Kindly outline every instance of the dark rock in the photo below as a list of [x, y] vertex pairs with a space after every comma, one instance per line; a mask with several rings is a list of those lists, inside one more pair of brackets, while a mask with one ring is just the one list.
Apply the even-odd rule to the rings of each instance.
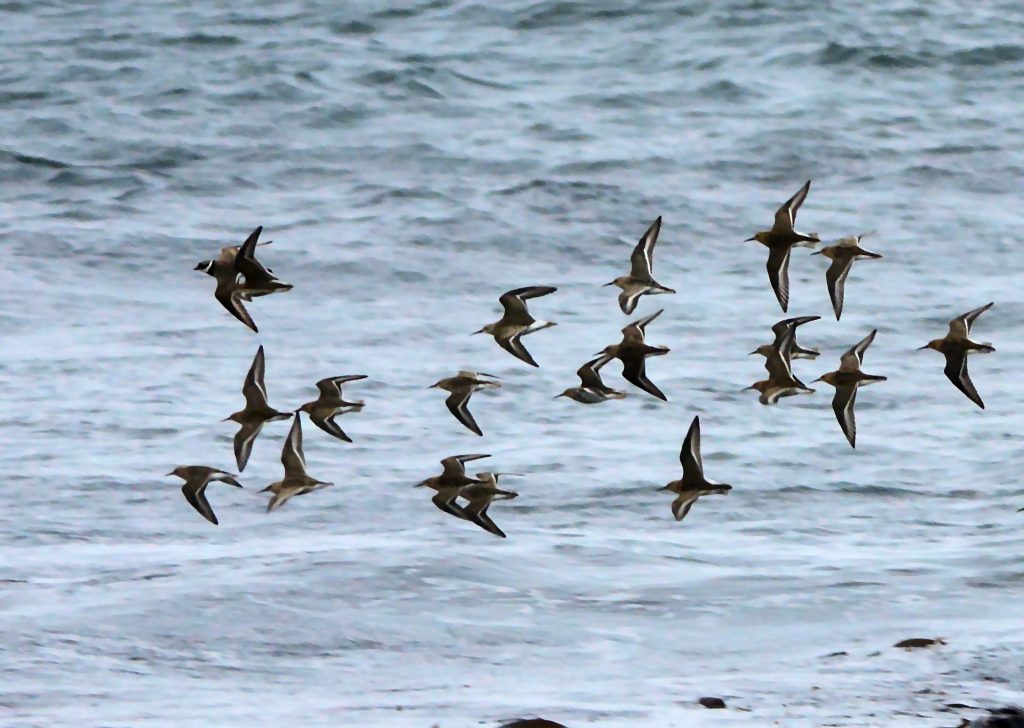
[[716, 697], [701, 697], [698, 701], [699, 704], [708, 709], [724, 709], [727, 707], [725, 702], [723, 699]]

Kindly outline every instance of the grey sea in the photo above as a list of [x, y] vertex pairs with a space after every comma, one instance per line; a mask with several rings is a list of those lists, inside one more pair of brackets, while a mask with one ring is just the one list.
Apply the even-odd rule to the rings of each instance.
[[[1018, 2], [641, 2], [165, 2], [0, 2], [0, 667], [0, 726], [491, 726], [536, 715], [574, 726], [952, 726], [986, 708], [1024, 701], [1024, 486], [1022, 482], [1024, 311], [1021, 207], [1024, 173], [1024, 10]], [[764, 376], [761, 358], [748, 356], [782, 315], [765, 273], [766, 248], [743, 240], [770, 225], [776, 207], [812, 178], [798, 226], [825, 239], [875, 230], [863, 244], [886, 257], [854, 265], [841, 322], [831, 314], [822, 258], [794, 249], [790, 315], [822, 315], [799, 336], [823, 355], [794, 365], [805, 382], [835, 368], [844, 349], [878, 328], [864, 370], [889, 377], [859, 394], [857, 449], [848, 446], [832, 412], [830, 387], [765, 408], [745, 386]], [[235, 471], [230, 413], [242, 407], [241, 384], [258, 345], [265, 346], [270, 404], [288, 411], [313, 398], [318, 378], [367, 373], [345, 390], [367, 406], [338, 420], [355, 442], [346, 445], [304, 421], [309, 473], [334, 484], [267, 515], [260, 489], [279, 478], [287, 422], [268, 423], [241, 478], [245, 491], [213, 483], [207, 492], [221, 526], [203, 521], [164, 472], [198, 463]], [[642, 298], [633, 319], [664, 307], [647, 340], [673, 349], [647, 367], [670, 401], [663, 404], [621, 380], [617, 362], [603, 372], [630, 397], [589, 407], [553, 396], [578, 382], [573, 372], [627, 323], [607, 282], [627, 272], [631, 248], [656, 216], [664, 216], [654, 275], [678, 294]], [[507, 541], [440, 512], [414, 483], [440, 472], [439, 459], [458, 453], [490, 453], [477, 467], [523, 474], [503, 482], [521, 495], [490, 510]], [[260, 258], [295, 289], [246, 304], [261, 332], [252, 333], [221, 308], [198, 264], [260, 225], [265, 227]], [[474, 331], [500, 316], [499, 294], [524, 285], [557, 285], [558, 293], [530, 302], [535, 316], [559, 324], [524, 340], [541, 367], [529, 368]], [[971, 359], [971, 374], [988, 408], [977, 408], [945, 379], [941, 355], [915, 349], [944, 334], [949, 318], [991, 301], [972, 334], [998, 351]], [[706, 475], [734, 485], [730, 495], [704, 497], [679, 524], [658, 487], [680, 476], [679, 446], [694, 414], [701, 417]], [[463, 367], [500, 375], [504, 387], [471, 400], [483, 438], [461, 427], [431, 384]], [[908, 637], [943, 637], [947, 645], [907, 652], [892, 645]], [[700, 696], [723, 697], [726, 711], [698, 706]]]

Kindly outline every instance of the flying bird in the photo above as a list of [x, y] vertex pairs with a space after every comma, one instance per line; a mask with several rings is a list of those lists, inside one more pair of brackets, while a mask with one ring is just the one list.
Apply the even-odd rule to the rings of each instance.
[[555, 325], [553, 322], [535, 320], [528, 310], [526, 300], [543, 296], [555, 292], [558, 288], [547, 286], [531, 286], [508, 291], [498, 299], [504, 309], [503, 317], [496, 322], [486, 325], [473, 334], [487, 333], [491, 335], [500, 346], [518, 359], [534, 367], [539, 367], [521, 341], [521, 337]]
[[944, 372], [948, 379], [973, 402], [984, 410], [985, 406], [968, 373], [967, 362], [968, 354], [977, 352], [984, 353], [994, 352], [995, 348], [989, 343], [978, 343], [970, 339], [970, 329], [975, 320], [983, 313], [993, 306], [993, 301], [983, 306], [958, 316], [950, 321], [948, 332], [944, 338], [935, 339], [917, 350], [933, 349], [943, 354], [946, 360]]
[[518, 497], [518, 493], [497, 488], [499, 478], [503, 475], [513, 475], [509, 473], [501, 473], [481, 472], [476, 474], [476, 478], [483, 482], [467, 484], [459, 492], [457, 496], [469, 502], [463, 509], [468, 519], [487, 531], [502, 538], [506, 538], [506, 534], [494, 522], [488, 515], [488, 509], [494, 500], [509, 500]]
[[858, 387], [875, 382], [886, 381], [888, 377], [868, 374], [861, 370], [864, 354], [875, 338], [877, 330], [872, 330], [870, 334], [852, 347], [841, 356], [839, 369], [825, 374], [816, 381], [822, 381], [836, 388], [832, 404], [837, 419], [851, 446], [855, 448], [856, 432], [856, 425], [854, 409]]
[[443, 379], [434, 384], [429, 388], [439, 388], [451, 393], [446, 400], [446, 405], [454, 417], [468, 429], [480, 436], [483, 434], [472, 415], [468, 409], [468, 402], [473, 392], [487, 387], [500, 388], [500, 383], [480, 378], [485, 377], [496, 379], [495, 375], [464, 370], [459, 372], [456, 376]]
[[591, 404], [603, 402], [609, 399], [621, 399], [626, 397], [625, 393], [606, 386], [601, 378], [599, 371], [607, 362], [611, 361], [613, 357], [606, 355], [602, 355], [585, 363], [577, 370], [577, 374], [580, 379], [581, 386], [568, 388], [554, 398], [556, 399], [563, 396], [583, 404]]
[[620, 359], [623, 363], [623, 378], [657, 398], [667, 402], [667, 398], [655, 384], [649, 380], [646, 374], [645, 361], [647, 357], [665, 355], [671, 350], [667, 347], [658, 347], [647, 344], [645, 340], [645, 327], [662, 313], [664, 309], [631, 323], [622, 329], [623, 336], [620, 343], [608, 346], [598, 354], [607, 357]]
[[749, 355], [759, 354], [765, 357], [770, 357], [775, 350], [779, 348], [782, 337], [792, 330], [792, 337], [789, 348], [789, 359], [816, 359], [820, 354], [819, 350], [802, 348], [796, 340], [796, 328], [806, 323], [819, 320], [822, 316], [804, 316], [785, 319], [776, 323], [772, 327], [772, 331], [775, 336], [773, 343], [762, 345], [753, 351]]
[[791, 250], [795, 245], [808, 243], [813, 244], [820, 242], [820, 237], [815, 233], [801, 233], [795, 230], [796, 215], [808, 194], [811, 182], [809, 179], [803, 187], [780, 207], [776, 212], [773, 226], [770, 230], [758, 232], [746, 241], [756, 241], [769, 248], [769, 255], [766, 267], [772, 287], [784, 312], [788, 310], [789, 294], [789, 280], [788, 269]]
[[622, 289], [618, 299], [621, 311], [629, 316], [635, 310], [639, 297], [646, 294], [673, 294], [677, 291], [660, 284], [653, 277], [653, 256], [663, 218], [659, 216], [639, 240], [631, 255], [631, 270], [628, 275], [617, 278], [604, 286], [616, 286]]
[[429, 487], [437, 492], [431, 500], [439, 510], [461, 519], [471, 520], [462, 506], [456, 503], [456, 498], [464, 487], [475, 484], [487, 484], [484, 480], [468, 477], [465, 472], [465, 463], [476, 460], [490, 457], [490, 454], [465, 454], [452, 456], [442, 459], [441, 463], [443, 470], [441, 475], [431, 477], [417, 483], [414, 487]]
[[349, 382], [365, 379], [367, 375], [343, 375], [345, 376], [330, 377], [319, 380], [316, 384], [319, 391], [318, 399], [302, 404], [297, 411], [307, 413], [313, 423], [322, 430], [335, 437], [346, 442], [352, 442], [351, 438], [347, 435], [335, 421], [335, 416], [348, 412], [362, 409], [365, 404], [361, 401], [349, 402], [344, 399], [342, 393], [342, 384]]
[[333, 485], [333, 483], [321, 481], [307, 474], [302, 443], [301, 418], [296, 415], [282, 450], [281, 461], [284, 468], [284, 476], [282, 480], [273, 483], [259, 492], [269, 492], [273, 494], [268, 504], [267, 512], [275, 511], [293, 497], [311, 492]]
[[683, 470], [683, 478], [670, 482], [659, 490], [665, 490], [675, 493], [677, 497], [672, 505], [672, 513], [677, 521], [683, 520], [699, 497], [711, 494], [727, 494], [732, 489], [732, 485], [711, 481], [705, 477], [701, 456], [700, 429], [699, 416], [695, 416], [683, 442], [680, 454], [680, 460]]
[[763, 405], [775, 405], [780, 398], [806, 393], [811, 393], [815, 391], [808, 387], [797, 377], [793, 374], [791, 366], [791, 349], [795, 335], [795, 327], [790, 326], [781, 336], [766, 359], [764, 366], [769, 375], [767, 379], [758, 381], [745, 389], [755, 389], [760, 393], [759, 402]]
[[236, 462], [239, 472], [244, 471], [255, 440], [266, 422], [289, 419], [293, 413], [278, 411], [268, 405], [266, 388], [264, 380], [265, 374], [265, 363], [264, 348], [260, 345], [243, 384], [242, 391], [246, 401], [245, 407], [227, 417], [224, 421], [233, 421], [241, 425], [233, 441]]
[[860, 247], [861, 240], [867, 233], [859, 235], [850, 236], [839, 239], [835, 245], [827, 246], [811, 255], [823, 255], [832, 261], [826, 272], [826, 281], [836, 320], [840, 319], [843, 308], [845, 283], [855, 260], [860, 259], [881, 259], [882, 255], [868, 251]]
[[213, 481], [223, 482], [236, 487], [242, 487], [234, 475], [218, 469], [206, 466], [194, 465], [190, 466], [179, 466], [166, 475], [181, 477], [185, 482], [181, 489], [183, 494], [190, 505], [207, 520], [214, 525], [218, 525], [218, 520], [205, 495], [205, 490], [208, 484]]

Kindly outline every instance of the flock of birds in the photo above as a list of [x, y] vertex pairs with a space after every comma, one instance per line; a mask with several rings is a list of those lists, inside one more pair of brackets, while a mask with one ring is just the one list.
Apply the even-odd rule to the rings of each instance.
[[[272, 493], [267, 510], [272, 512], [293, 497], [333, 485], [308, 475], [303, 452], [300, 413], [306, 413], [313, 424], [338, 440], [351, 442], [334, 417], [363, 409], [364, 402], [344, 400], [342, 385], [366, 378], [362, 374], [326, 377], [316, 383], [320, 396], [289, 412], [270, 407], [265, 382], [265, 355], [260, 346], [242, 386], [246, 407], [225, 419], [241, 425], [233, 441], [238, 472], [244, 471], [255, 440], [265, 423], [295, 417], [282, 451], [283, 478], [260, 491]], [[646, 327], [661, 315], [662, 309], [624, 326], [620, 343], [609, 345], [578, 369], [580, 384], [557, 395], [588, 405], [626, 397], [626, 393], [605, 385], [599, 370], [613, 359], [621, 360], [623, 379], [649, 395], [667, 401], [667, 397], [646, 375], [646, 359], [669, 354], [669, 348], [646, 343]], [[291, 290], [293, 286], [282, 281], [256, 258], [256, 251], [262, 229], [258, 227], [240, 246], [224, 247], [217, 259], [203, 261], [195, 267], [216, 279], [215, 297], [227, 311], [256, 333], [258, 329], [244, 305], [258, 297]], [[416, 484], [436, 491], [432, 501], [438, 509], [503, 538], [505, 534], [487, 514], [493, 501], [515, 498], [518, 494], [498, 487], [499, 478], [512, 473], [478, 472], [473, 478], [466, 474], [465, 463], [489, 457], [485, 454], [460, 454], [442, 459], [442, 473]], [[750, 353], [763, 355], [768, 376], [746, 388], [758, 391], [760, 404], [773, 405], [785, 397], [814, 392], [793, 373], [793, 359], [815, 359], [821, 352], [797, 344], [797, 328], [822, 317], [803, 316], [784, 319], [773, 326], [774, 341]], [[796, 217], [810, 190], [810, 180], [776, 211], [773, 226], [748, 238], [768, 247], [767, 273], [783, 312], [788, 310], [790, 257], [794, 247], [820, 244], [819, 234], [797, 232]], [[556, 324], [533, 318], [526, 302], [556, 292], [551, 286], [528, 286], [505, 292], [499, 299], [503, 317], [473, 333], [491, 335], [500, 347], [529, 366], [538, 367], [521, 338]], [[951, 319], [947, 334], [919, 348], [936, 350], [945, 356], [945, 376], [981, 409], [985, 406], [968, 373], [968, 354], [994, 352], [992, 344], [975, 342], [969, 337], [975, 320], [994, 304], [990, 303]], [[833, 407], [839, 425], [852, 447], [856, 445], [855, 401], [859, 387], [887, 378], [862, 371], [864, 355], [878, 332], [873, 330], [840, 357], [839, 368], [816, 379], [835, 388]], [[694, 417], [680, 450], [682, 477], [660, 488], [676, 495], [671, 511], [677, 520], [683, 519], [700, 496], [729, 493], [732, 486], [705, 478], [701, 455], [699, 417]], [[624, 314], [633, 314], [641, 296], [676, 293], [653, 278], [653, 256], [662, 221], [659, 216], [640, 239], [632, 253], [630, 272], [605, 285], [621, 288], [617, 303]], [[836, 320], [841, 318], [845, 297], [845, 283], [855, 260], [883, 257], [859, 246], [864, 235], [845, 237], [817, 252], [831, 261], [825, 277]], [[498, 377], [481, 372], [461, 371], [430, 386], [449, 392], [445, 405], [456, 420], [477, 435], [483, 434], [468, 407], [473, 392], [501, 387]], [[184, 498], [213, 525], [219, 523], [204, 493], [213, 480], [242, 488], [234, 474], [207, 466], [180, 466], [168, 474], [182, 477]]]

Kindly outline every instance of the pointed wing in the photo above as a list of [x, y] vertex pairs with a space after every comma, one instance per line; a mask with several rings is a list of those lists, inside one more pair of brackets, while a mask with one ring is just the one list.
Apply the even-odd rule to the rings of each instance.
[[206, 481], [193, 480], [185, 483], [181, 489], [183, 494], [190, 505], [207, 520], [213, 524], [218, 526], [218, 520], [205, 496]]
[[502, 320], [506, 323], [520, 323], [525, 326], [531, 324], [534, 320], [528, 311], [526, 300], [554, 293], [558, 288], [547, 286], [531, 286], [512, 290], [505, 293], [499, 297], [499, 303], [504, 307], [504, 314]]
[[345, 442], [352, 442], [351, 438], [345, 433], [335, 421], [334, 416], [324, 419], [311, 416], [310, 418], [314, 425], [329, 434]]
[[826, 281], [830, 297], [837, 320], [839, 320], [843, 309], [844, 299], [845, 283], [853, 264], [854, 257], [843, 256], [834, 258], [826, 273]]
[[234, 262], [236, 271], [243, 275], [247, 284], [266, 282], [276, 280], [276, 277], [255, 258], [255, 250], [259, 236], [262, 231], [262, 226], [255, 229], [240, 247]]
[[695, 416], [684, 439], [680, 453], [680, 460], [683, 470], [683, 482], [697, 482], [704, 481], [702, 460], [700, 451], [701, 445], [699, 416]]
[[501, 348], [502, 348], [518, 359], [534, 367], [539, 367], [521, 341], [521, 332], [510, 337], [504, 338], [494, 337]]
[[442, 460], [443, 473], [442, 477], [448, 478], [465, 476], [465, 471], [464, 464], [471, 461], [490, 457], [490, 454], [465, 454], [459, 455], [451, 456]]
[[245, 397], [247, 409], [261, 409], [267, 407], [267, 394], [264, 381], [265, 373], [265, 362], [264, 349], [262, 344], [258, 349], [243, 385], [242, 392]]
[[215, 292], [215, 297], [227, 311], [253, 331], [258, 333], [258, 329], [251, 317], [241, 302], [241, 294], [237, 289], [233, 283], [223, 284], [219, 280]]
[[771, 285], [784, 312], [788, 310], [789, 294], [789, 281], [788, 268], [791, 251], [791, 247], [779, 247], [770, 249], [766, 267]]
[[662, 392], [654, 383], [649, 380], [646, 374], [645, 357], [641, 356], [637, 356], [623, 362], [623, 378], [641, 389], [662, 400], [667, 402], [667, 398]]
[[995, 302], [989, 302], [988, 304], [963, 314], [950, 321], [948, 337], [959, 339], [964, 339], [968, 337], [970, 333], [970, 329], [975, 320], [983, 313], [993, 306]]
[[598, 370], [610, 361], [613, 357], [602, 355], [583, 364], [576, 372], [580, 379], [582, 388], [603, 391], [607, 389], [600, 375]]
[[461, 506], [457, 504], [455, 500], [458, 494], [458, 490], [453, 488], [438, 491], [432, 499], [435, 506], [444, 512], [454, 516], [458, 518], [468, 520], [465, 510]]
[[455, 418], [471, 431], [480, 436], [483, 434], [472, 415], [468, 410], [467, 405], [472, 393], [471, 389], [468, 388], [463, 390], [452, 393], [446, 400], [446, 405]]
[[465, 511], [469, 519], [478, 526], [491, 533], [502, 538], [506, 538], [506, 534], [494, 523], [487, 513], [489, 502], [481, 510], [475, 511], [471, 511], [471, 507], [467, 507]]
[[773, 227], [773, 232], [793, 232], [798, 210], [803, 203], [807, 196], [810, 188], [811, 181], [809, 179], [803, 187], [788, 200], [777, 210]]
[[871, 331], [869, 335], [853, 346], [842, 355], [839, 371], [859, 371], [863, 361], [864, 354], [873, 341], [877, 332], [877, 329]]
[[946, 362], [944, 372], [948, 379], [975, 404], [984, 410], [985, 406], [970, 377], [967, 366], [967, 349], [945, 352]]
[[643, 342], [645, 338], [645, 332], [646, 326], [661, 315], [664, 309], [661, 309], [654, 313], [629, 324], [622, 329], [623, 341], [634, 341]]
[[260, 433], [264, 423], [260, 422], [256, 424], [249, 423], [242, 425], [234, 437], [233, 444], [236, 461], [239, 472], [244, 471], [250, 455], [255, 440]]
[[653, 254], [660, 230], [663, 217], [659, 216], [642, 236], [631, 255], [631, 277], [645, 281], [653, 280], [652, 276], [653, 262]]
[[792, 374], [790, 357], [792, 344], [795, 338], [795, 331], [791, 329], [783, 333], [783, 334], [766, 359], [764, 365], [770, 379], [776, 382], [786, 382], [792, 380]]
[[834, 412], [842, 430], [853, 448], [855, 447], [856, 431], [856, 426], [854, 410], [857, 390], [857, 385], [837, 387], [832, 404]]
[[803, 316], [801, 317], [795, 317], [782, 320], [773, 325], [771, 329], [776, 338], [775, 344], [778, 344], [781, 336], [791, 329], [795, 329], [803, 324], [815, 321], [820, 320], [822, 316]]
[[674, 516], [677, 521], [681, 521], [689, 512], [694, 503], [698, 500], [698, 495], [688, 493], [686, 494], [680, 494], [672, 504], [671, 508]]
[[341, 397], [341, 390], [334, 377], [327, 377], [316, 382], [316, 385], [321, 394], [321, 398], [330, 399]]
[[620, 310], [627, 315], [632, 314], [636, 307], [640, 296], [647, 292], [648, 288], [640, 285], [627, 285], [618, 296], [618, 301], [620, 306]]
[[303, 452], [301, 425], [301, 417], [296, 413], [292, 426], [286, 439], [282, 450], [281, 461], [284, 467], [285, 478], [306, 478], [306, 465]]

